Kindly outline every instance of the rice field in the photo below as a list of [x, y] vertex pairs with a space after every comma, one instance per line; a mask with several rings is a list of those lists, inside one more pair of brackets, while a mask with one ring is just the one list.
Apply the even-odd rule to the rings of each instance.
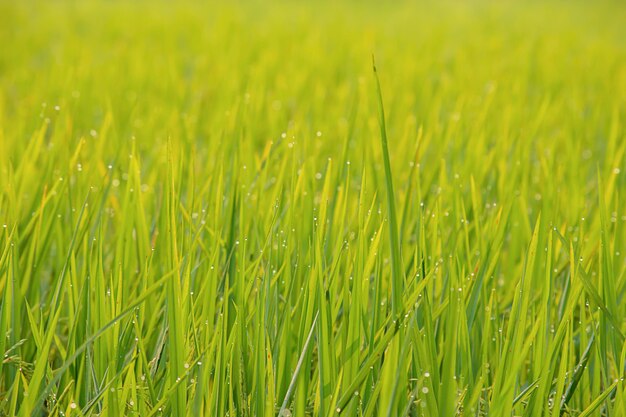
[[626, 6], [619, 1], [550, 1], [337, 2], [215, 2], [26, 0], [0, 3], [0, 354], [0, 416], [359, 416], [523, 416], [626, 417]]

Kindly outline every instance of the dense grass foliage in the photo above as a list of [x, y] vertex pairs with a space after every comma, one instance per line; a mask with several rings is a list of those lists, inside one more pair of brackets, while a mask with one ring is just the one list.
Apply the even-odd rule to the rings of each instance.
[[626, 416], [626, 8], [619, 2], [390, 4], [277, 3], [222, 6], [163, 2], [23, 2], [0, 3], [0, 353], [0, 415], [37, 416], [487, 416]]

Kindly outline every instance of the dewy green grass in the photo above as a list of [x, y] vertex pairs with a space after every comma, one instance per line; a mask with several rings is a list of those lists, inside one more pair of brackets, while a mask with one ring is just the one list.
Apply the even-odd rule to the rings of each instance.
[[43, 2], [30, 0], [0, 4], [0, 345], [0, 416], [55, 416], [626, 416], [626, 8], [617, 2], [467, 3], [302, 3], [207, 5], [191, 2]]

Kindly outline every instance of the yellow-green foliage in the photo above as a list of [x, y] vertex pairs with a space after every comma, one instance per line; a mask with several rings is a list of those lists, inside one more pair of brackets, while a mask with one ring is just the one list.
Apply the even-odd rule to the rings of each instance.
[[622, 2], [347, 2], [238, 2], [228, 5], [157, 1], [26, 1], [0, 2], [0, 354], [0, 415], [39, 416], [472, 416], [626, 416], [626, 15]]

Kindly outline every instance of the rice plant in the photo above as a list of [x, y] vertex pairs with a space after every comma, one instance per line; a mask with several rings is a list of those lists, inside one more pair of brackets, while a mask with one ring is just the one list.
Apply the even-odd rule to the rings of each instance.
[[0, 325], [0, 416], [495, 416], [626, 416], [626, 8], [620, 2], [459, 2], [238, 2], [230, 4], [155, 1], [25, 1], [0, 3]]

